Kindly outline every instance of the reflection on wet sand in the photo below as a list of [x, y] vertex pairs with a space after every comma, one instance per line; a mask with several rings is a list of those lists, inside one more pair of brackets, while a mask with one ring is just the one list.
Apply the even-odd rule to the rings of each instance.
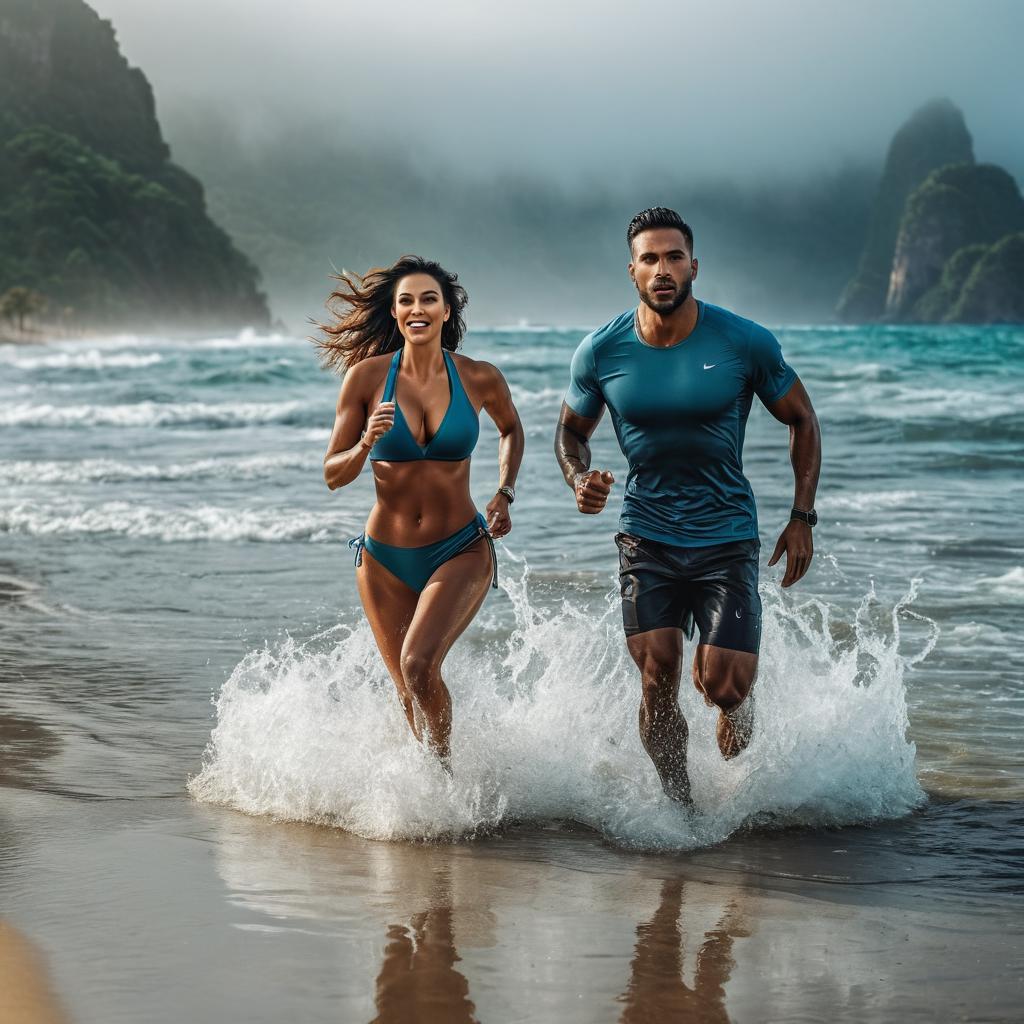
[[0, 1020], [5, 1024], [57, 1024], [66, 1020], [53, 993], [40, 955], [27, 938], [7, 922], [0, 920]]
[[392, 925], [388, 927], [384, 959], [376, 984], [377, 1015], [371, 1024], [406, 1024], [411, 1021], [446, 1022], [452, 1024], [476, 1024], [475, 1007], [469, 996], [468, 980], [454, 966], [460, 960], [454, 944], [451, 880], [448, 871], [437, 875], [431, 906], [413, 917], [408, 925]]
[[40, 779], [39, 763], [53, 756], [60, 750], [61, 740], [56, 734], [31, 717], [0, 712], [0, 785], [29, 788]]
[[330, 828], [278, 823], [203, 808], [200, 812], [214, 827], [217, 869], [236, 908], [261, 915], [262, 920], [240, 919], [237, 927], [275, 935], [318, 936], [343, 950], [334, 1000], [344, 1019], [384, 1024], [519, 1019], [554, 1020], [688, 1021], [698, 1024], [730, 1020], [726, 1002], [735, 1014], [749, 1009], [751, 977], [736, 966], [751, 930], [747, 915], [763, 911], [762, 898], [738, 886], [678, 877], [679, 865], [671, 860], [635, 860], [597, 845], [584, 834], [527, 832], [478, 846], [373, 843]]
[[697, 955], [693, 987], [689, 987], [683, 982], [684, 932], [680, 925], [680, 918], [685, 908], [685, 880], [668, 879], [663, 882], [659, 907], [651, 919], [637, 926], [637, 938], [628, 987], [621, 999], [626, 1005], [620, 1018], [621, 1024], [646, 1024], [651, 1021], [685, 1020], [690, 1024], [726, 1024], [730, 1019], [725, 1007], [725, 986], [735, 965], [732, 955], [733, 938], [749, 936], [750, 932], [741, 922], [735, 903], [730, 903], [715, 929], [704, 933], [704, 940]]

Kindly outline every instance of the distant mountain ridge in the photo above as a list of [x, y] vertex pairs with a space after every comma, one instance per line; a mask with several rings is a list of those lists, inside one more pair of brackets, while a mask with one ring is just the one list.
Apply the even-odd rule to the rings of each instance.
[[202, 184], [173, 162], [156, 117], [152, 88], [141, 70], [130, 66], [119, 50], [113, 28], [81, 0], [0, 0], [0, 292], [14, 285], [31, 287], [48, 297], [52, 316], [67, 316], [79, 323], [102, 326], [152, 326], [172, 320], [177, 326], [264, 325], [270, 320], [266, 300], [259, 288], [259, 271], [207, 214]]

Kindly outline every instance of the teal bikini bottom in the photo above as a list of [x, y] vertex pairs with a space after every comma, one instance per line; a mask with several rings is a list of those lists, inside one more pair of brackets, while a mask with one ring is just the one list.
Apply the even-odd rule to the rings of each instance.
[[493, 541], [488, 531], [483, 516], [478, 513], [472, 521], [460, 530], [446, 538], [430, 544], [416, 547], [403, 547], [386, 544], [375, 540], [365, 533], [349, 541], [349, 546], [356, 549], [355, 566], [360, 566], [362, 562], [362, 549], [368, 551], [374, 559], [415, 592], [421, 592], [430, 578], [441, 565], [462, 552], [482, 537], [486, 538], [490, 551], [493, 569], [492, 586], [497, 588], [497, 566]]

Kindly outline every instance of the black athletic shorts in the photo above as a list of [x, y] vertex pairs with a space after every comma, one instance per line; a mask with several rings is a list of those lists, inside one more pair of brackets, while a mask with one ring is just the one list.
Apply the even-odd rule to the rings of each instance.
[[683, 547], [666, 544], [620, 532], [615, 538], [619, 554], [623, 623], [627, 637], [663, 627], [681, 628], [692, 639], [695, 624], [700, 629], [700, 643], [756, 654], [759, 647], [761, 628], [761, 602], [757, 590], [760, 543], [756, 538], [701, 547]]

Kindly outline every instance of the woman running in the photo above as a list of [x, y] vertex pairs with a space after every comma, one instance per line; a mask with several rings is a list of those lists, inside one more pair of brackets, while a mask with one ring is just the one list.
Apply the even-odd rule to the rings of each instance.
[[[327, 304], [336, 320], [321, 327], [325, 338], [319, 341], [324, 368], [345, 370], [333, 430], [324, 463], [324, 477], [331, 491], [354, 481], [368, 458], [372, 465], [377, 498], [362, 536], [354, 541], [359, 594], [386, 667], [394, 681], [413, 735], [427, 742], [450, 772], [451, 698], [440, 673], [445, 656], [481, 606], [490, 584], [497, 585], [497, 568], [492, 539], [503, 537], [511, 530], [510, 507], [524, 446], [524, 433], [504, 377], [493, 365], [455, 353], [466, 331], [462, 312], [468, 297], [456, 278], [434, 262], [406, 255], [388, 269], [373, 269], [357, 282], [344, 272]], [[480, 409], [486, 410], [500, 432], [497, 491], [486, 507], [486, 519], [477, 512], [470, 495], [470, 456], [478, 440]]]

